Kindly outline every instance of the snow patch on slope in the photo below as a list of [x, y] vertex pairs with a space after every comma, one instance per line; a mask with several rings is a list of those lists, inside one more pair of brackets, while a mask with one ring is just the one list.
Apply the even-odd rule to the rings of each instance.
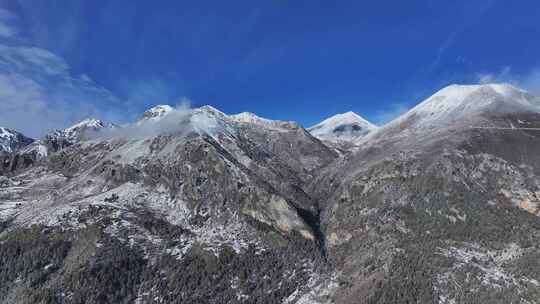
[[475, 243], [459, 243], [454, 246], [450, 246], [446, 248], [438, 248], [437, 254], [441, 255], [451, 260], [452, 266], [438, 274], [435, 283], [435, 288], [439, 293], [439, 303], [456, 303], [459, 296], [465, 292], [478, 292], [474, 289], [467, 290], [466, 287], [471, 281], [475, 281], [482, 285], [485, 289], [498, 290], [510, 288], [516, 289], [518, 293], [523, 293], [531, 286], [538, 287], [540, 283], [534, 278], [512, 273], [512, 262], [520, 257], [524, 254], [525, 249], [514, 243], [508, 243], [505, 247], [498, 250], [489, 249]]

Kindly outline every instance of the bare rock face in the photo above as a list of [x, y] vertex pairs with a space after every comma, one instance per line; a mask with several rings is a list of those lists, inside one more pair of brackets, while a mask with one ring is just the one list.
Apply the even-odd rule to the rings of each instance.
[[540, 167], [540, 117], [535, 96], [506, 85], [454, 86], [444, 89], [395, 121], [352, 140], [344, 154], [328, 141], [319, 140], [296, 123], [266, 120], [248, 112], [229, 116], [209, 106], [191, 110], [156, 107], [133, 125], [78, 139], [47, 154], [40, 161], [13, 167], [0, 178], [0, 302], [13, 303], [43, 302], [50, 303], [536, 303], [540, 297]]

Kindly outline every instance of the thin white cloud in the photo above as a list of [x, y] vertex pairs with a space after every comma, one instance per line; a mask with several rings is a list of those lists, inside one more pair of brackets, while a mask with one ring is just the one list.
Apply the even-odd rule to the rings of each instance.
[[[157, 119], [144, 119], [140, 120], [136, 123], [128, 124], [118, 128], [114, 128], [107, 130], [101, 130], [93, 135], [95, 138], [106, 139], [110, 139], [117, 138], [135, 140], [148, 138], [163, 134], [172, 133], [187, 133], [195, 129], [191, 118], [194, 112], [190, 107], [190, 101], [186, 98], [182, 98], [179, 104], [173, 108], [167, 113]], [[211, 126], [211, 122], [206, 124]]]
[[10, 37], [14, 35], [15, 33], [15, 32], [12, 28], [5, 24], [0, 22], [0, 37]]
[[503, 82], [508, 81], [511, 77], [510, 73], [511, 69], [509, 66], [503, 66], [498, 72], [494, 73], [477, 73], [476, 76], [478, 83], [483, 84], [498, 82]]
[[522, 84], [524, 88], [535, 94], [540, 95], [540, 68], [538, 68], [531, 71], [521, 80], [521, 84]]
[[524, 73], [517, 73], [513, 72], [511, 66], [502, 66], [498, 71], [489, 73], [477, 73], [476, 76], [477, 82], [481, 84], [492, 83], [509, 83], [516, 86], [526, 90], [534, 94], [540, 95], [540, 68], [534, 68]]
[[[125, 112], [122, 108], [122, 103], [109, 91], [93, 82], [87, 75], [74, 75], [65, 60], [45, 49], [20, 43], [25, 40], [13, 36], [19, 31], [13, 27], [11, 39], [0, 40], [0, 126], [14, 128], [30, 136], [39, 137], [49, 130], [68, 126], [73, 123], [88, 117], [95, 117], [115, 121], [125, 116]], [[17, 18], [10, 12], [0, 8], [0, 38], [2, 34], [2, 27], [7, 21]]]
[[497, 0], [484, 0], [482, 1], [472, 1], [465, 4], [461, 9], [462, 19], [457, 22], [455, 29], [448, 34], [438, 47], [435, 58], [429, 66], [427, 70], [428, 74], [434, 71], [438, 68], [446, 53], [456, 42], [461, 35], [475, 22], [481, 19], [488, 10], [496, 4]]
[[9, 11], [4, 9], [0, 8], [0, 37], [3, 38], [9, 38], [15, 36], [18, 32], [18, 31], [14, 25], [13, 27], [13, 23], [16, 19], [16, 16]]
[[398, 117], [406, 112], [410, 109], [410, 106], [406, 103], [394, 103], [385, 109], [377, 111], [374, 117], [374, 121], [376, 125], [380, 126], [384, 125]]
[[61, 58], [46, 50], [37, 47], [17, 46], [11, 46], [3, 44], [0, 44], [0, 71], [15, 71], [22, 74], [42, 73], [53, 76], [56, 75], [65, 76], [69, 76], [69, 67], [65, 61]]
[[149, 103], [152, 105], [166, 103], [174, 98], [174, 93], [168, 85], [158, 77], [148, 77], [143, 80], [131, 81], [125, 81], [119, 86], [127, 93], [126, 100], [131, 104], [137, 104], [137, 105]]
[[428, 72], [430, 72], [436, 69], [439, 65], [442, 59], [448, 48], [452, 46], [453, 45], [456, 38], [461, 32], [464, 29], [459, 29], [454, 31], [450, 33], [447, 37], [440, 45], [437, 51], [437, 54], [435, 58], [428, 68]]

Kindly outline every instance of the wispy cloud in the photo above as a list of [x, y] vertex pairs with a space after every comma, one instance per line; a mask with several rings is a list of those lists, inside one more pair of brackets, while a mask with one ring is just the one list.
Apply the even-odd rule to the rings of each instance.
[[13, 37], [17, 34], [18, 30], [13, 26], [13, 22], [16, 20], [16, 16], [9, 11], [4, 9], [0, 9], [0, 37], [7, 38]]
[[406, 112], [410, 109], [410, 105], [406, 103], [395, 103], [391, 104], [385, 109], [377, 111], [373, 119], [376, 125], [377, 125], [381, 126], [386, 124], [394, 119], [398, 117], [402, 114]]
[[477, 73], [476, 76], [478, 83], [483, 84], [498, 82], [506, 82], [511, 81], [512, 76], [510, 75], [511, 67], [507, 66], [504, 66], [498, 71], [494, 73]]
[[447, 37], [440, 45], [437, 51], [437, 54], [435, 58], [431, 64], [428, 69], [428, 73], [429, 73], [435, 70], [439, 65], [442, 59], [448, 48], [452, 46], [458, 35], [462, 32], [464, 28], [460, 28], [460, 29], [454, 31], [450, 33]]
[[190, 118], [193, 112], [190, 108], [190, 102], [186, 99], [163, 116], [158, 119], [152, 119], [140, 120], [138, 123], [128, 124], [118, 128], [114, 128], [106, 130], [102, 130], [92, 135], [96, 138], [107, 139], [119, 138], [124, 139], [142, 139], [156, 136], [162, 134], [170, 133], [187, 132], [193, 129], [190, 123]]
[[540, 68], [538, 67], [531, 69], [528, 71], [523, 73], [519, 73], [513, 72], [511, 66], [502, 66], [498, 71], [492, 72], [485, 72], [476, 74], [477, 82], [482, 84], [489, 83], [509, 83], [521, 88], [525, 89], [534, 94], [540, 94]]
[[77, 121], [90, 116], [94, 116], [108, 120], [117, 120], [124, 116], [121, 110], [122, 103], [109, 91], [93, 82], [87, 75], [77, 75], [73, 74], [67, 62], [62, 58], [45, 49], [30, 45], [23, 38], [18, 36], [20, 30], [14, 26], [17, 17], [12, 13], [4, 9], [0, 9], [0, 126], [13, 128], [35, 137], [43, 135], [47, 130], [65, 127]]
[[[121, 91], [125, 92], [126, 101], [133, 105], [145, 105], [149, 106], [157, 104], [167, 103], [175, 99], [175, 91], [170, 87], [168, 83], [158, 77], [150, 76], [143, 79], [137, 80], [128, 80], [121, 82], [119, 86]], [[182, 85], [180, 82], [178, 86]]]
[[520, 82], [523, 87], [531, 92], [535, 94], [540, 95], [540, 67], [529, 72]]
[[461, 35], [476, 22], [481, 19], [488, 10], [495, 5], [497, 0], [485, 0], [481, 1], [471, 1], [462, 7], [462, 19], [457, 22], [454, 30], [449, 33], [439, 46], [434, 60], [432, 62], [428, 67], [427, 72], [429, 74], [438, 68], [446, 53], [456, 42]]
[[211, 132], [219, 128], [219, 124], [216, 118], [199, 109], [191, 109], [191, 101], [184, 97], [180, 101], [175, 107], [170, 109], [167, 113], [159, 117], [149, 118], [143, 118], [135, 123], [125, 125], [118, 128], [113, 128], [106, 130], [101, 130], [93, 134], [93, 138], [104, 139], [123, 139], [136, 140], [149, 138], [165, 134], [185, 135], [193, 131], [205, 130], [207, 132]]

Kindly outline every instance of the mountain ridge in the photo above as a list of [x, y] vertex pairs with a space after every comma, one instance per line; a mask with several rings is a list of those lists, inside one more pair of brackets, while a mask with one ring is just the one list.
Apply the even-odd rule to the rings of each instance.
[[[23, 303], [28, 299], [76, 300], [81, 303], [124, 302], [155, 303], [316, 303], [320, 304], [385, 303], [534, 303], [540, 296], [538, 265], [540, 234], [540, 131], [540, 114], [526, 105], [537, 101], [527, 93], [500, 86], [450, 87], [438, 92], [397, 119], [358, 138], [349, 146], [318, 139], [297, 123], [266, 120], [248, 112], [230, 116], [210, 106], [192, 109], [165, 108], [147, 121], [138, 121], [114, 129], [100, 128], [96, 136], [74, 136], [76, 140], [49, 153], [38, 161], [28, 161], [23, 149], [9, 155], [10, 170], [0, 172], [0, 254], [6, 262], [0, 266], [0, 302]], [[362, 122], [354, 113], [345, 114], [345, 123]], [[530, 129], [512, 128], [521, 122]], [[331, 131], [344, 122], [338, 120]]]

